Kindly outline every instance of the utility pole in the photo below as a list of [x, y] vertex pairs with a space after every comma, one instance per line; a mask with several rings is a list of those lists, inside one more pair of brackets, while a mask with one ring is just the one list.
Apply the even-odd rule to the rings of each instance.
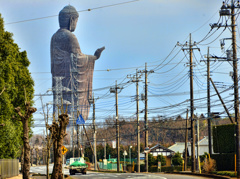
[[194, 101], [193, 90], [193, 68], [192, 64], [193, 60], [192, 55], [192, 44], [191, 33], [190, 35], [189, 45], [190, 55], [190, 95], [191, 111], [190, 109], [191, 117], [191, 130], [192, 144], [191, 148], [192, 156], [192, 172], [195, 172], [196, 171], [196, 167], [195, 162], [196, 164], [195, 157], [195, 128], [194, 111], [194, 103], [193, 99]]
[[94, 146], [93, 144], [94, 148], [94, 169], [97, 170], [97, 161], [96, 146], [96, 132], [95, 117], [95, 102], [94, 93], [91, 99], [89, 99], [90, 104], [93, 104], [93, 140]]
[[209, 48], [208, 46], [207, 62], [207, 98], [208, 114], [208, 137], [209, 153], [211, 157], [212, 153], [212, 136], [211, 132], [212, 134], [211, 129], [211, 118], [210, 113], [211, 115], [211, 109], [210, 94], [210, 59]]
[[[237, 53], [236, 34], [236, 18], [235, 9], [237, 8], [239, 9], [240, 8], [240, 4], [238, 0], [236, 7], [235, 4], [235, 0], [231, 0], [231, 4], [230, 5], [226, 5], [224, 1], [220, 11], [220, 16], [231, 16], [231, 20], [232, 44], [232, 50], [233, 70], [234, 90], [234, 104], [235, 114], [236, 134], [236, 148], [237, 168], [236, 166], [237, 174], [237, 178], [240, 178], [240, 145], [240, 135], [239, 116], [239, 106], [238, 81], [238, 70]], [[228, 25], [216, 24], [218, 25], [213, 25], [212, 28], [217, 27], [229, 27]], [[231, 9], [231, 13], [230, 11]]]
[[77, 123], [77, 145], [78, 157], [80, 157], [80, 153], [79, 144], [80, 143], [79, 140], [79, 125]]
[[75, 92], [73, 85], [73, 75], [71, 75], [71, 104], [72, 118], [72, 124], [73, 122], [72, 131], [72, 146], [73, 154], [73, 158], [75, 157], [75, 153], [74, 138], [74, 127], [75, 129], [74, 125], [75, 127], [74, 122], [75, 124], [74, 119], [74, 90]]
[[97, 169], [97, 161], [96, 146], [96, 132], [95, 117], [95, 104], [94, 95], [93, 97], [93, 132], [94, 146], [94, 167], [96, 171]]
[[[234, 84], [234, 102], [235, 114], [236, 132], [236, 149], [237, 167], [237, 178], [240, 178], [240, 146], [239, 148], [240, 142], [240, 135], [239, 116], [239, 105], [238, 82], [238, 69], [237, 54], [236, 35], [236, 26], [235, 8], [234, 1], [232, 0], [231, 5], [231, 19], [232, 25], [231, 23], [232, 31], [232, 40], [233, 58], [233, 66]], [[238, 9], [239, 7], [239, 2], [238, 4]]]
[[186, 117], [186, 124], [185, 139], [185, 149], [184, 164], [184, 171], [187, 171], [187, 155], [188, 147], [187, 149], [188, 137], [188, 110], [187, 108]]
[[131, 77], [130, 75], [130, 78], [132, 78], [131, 82], [136, 82], [136, 110], [137, 126], [137, 170], [139, 174], [140, 172], [140, 131], [139, 116], [139, 96], [138, 83], [140, 80], [138, 79], [142, 77], [140, 76], [138, 76], [138, 70], [136, 70], [136, 76]]
[[[148, 95], [147, 97], [148, 93], [147, 93], [148, 91], [147, 76], [148, 72], [147, 74], [147, 63], [145, 63], [145, 147], [148, 147]], [[145, 162], [146, 172], [148, 172], [148, 153], [145, 153]]]
[[137, 163], [138, 173], [140, 173], [140, 131], [139, 116], [139, 95], [138, 84], [139, 80], [138, 77], [138, 73], [136, 69], [136, 80], [135, 78], [136, 84], [136, 110], [137, 126]]
[[106, 161], [106, 139], [103, 139], [104, 143], [104, 158]]
[[[224, 60], [217, 60], [220, 61], [229, 61], [231, 60], [230, 57], [218, 57], [214, 56], [216, 57], [211, 57], [209, 54], [209, 50], [208, 48], [207, 63], [207, 70], [208, 68], [207, 72], [208, 88], [208, 97], [207, 95], [208, 101], [208, 120], [209, 118], [208, 123], [209, 125], [208, 126], [209, 134], [208, 134], [211, 138], [211, 118], [212, 120], [210, 105], [210, 82], [211, 82], [221, 102], [232, 124], [233, 123], [234, 123], [230, 114], [227, 108], [224, 103], [223, 99], [222, 99], [220, 94], [217, 89], [213, 81], [210, 76], [210, 68], [209, 66], [210, 58], [222, 59]], [[231, 56], [231, 53], [229, 53], [230, 49], [227, 53], [227, 56]], [[210, 151], [211, 148], [209, 148]], [[228, 37], [227, 39], [229, 39]], [[203, 61], [202, 59], [201, 61]], [[208, 146], [210, 147], [210, 145]]]
[[197, 166], [199, 167], [196, 169], [200, 171], [200, 167], [199, 154], [199, 119], [197, 116], [197, 125], [196, 123], [197, 131]]
[[[226, 8], [231, 8], [231, 23], [232, 37], [232, 41], [233, 59], [233, 67], [234, 85], [234, 104], [235, 114], [236, 132], [236, 146], [237, 170], [237, 178], [240, 178], [240, 146], [239, 148], [240, 142], [240, 137], [239, 118], [239, 103], [238, 84], [238, 71], [237, 54], [236, 35], [236, 25], [235, 8], [239, 8], [239, 1], [237, 7], [235, 7], [235, 1], [233, 0], [231, 1], [231, 5]], [[226, 7], [224, 3], [222, 7]], [[221, 13], [220, 14], [221, 16]]]
[[192, 47], [196, 45], [195, 41], [193, 45], [192, 40], [191, 34], [190, 33], [189, 44], [186, 41], [186, 44], [183, 44], [183, 45], [178, 42], [177, 45], [184, 47], [184, 46], [188, 46], [188, 48], [182, 48], [183, 52], [184, 50], [188, 50], [189, 52], [189, 56], [190, 60], [189, 64], [190, 70], [189, 69], [190, 77], [190, 109], [191, 127], [191, 145], [192, 163], [192, 172], [195, 173], [196, 171], [196, 165], [195, 148], [196, 137], [195, 134], [195, 127], [194, 110], [194, 103], [193, 86], [193, 50], [197, 49], [197, 50], [201, 51], [200, 50], [199, 48], [194, 48]]
[[[145, 148], [148, 147], [148, 73], [153, 73], [154, 71], [152, 70], [148, 71], [147, 68], [147, 63], [145, 63], [145, 70], [140, 71], [141, 73], [145, 73], [145, 95], [144, 99], [145, 103]], [[147, 173], [148, 171], [148, 153], [145, 153], [145, 169]]]
[[119, 126], [118, 111], [118, 89], [122, 89], [119, 87], [118, 88], [117, 81], [116, 79], [116, 83], [115, 88], [110, 88], [110, 93], [115, 93], [116, 109], [116, 132], [117, 148], [117, 172], [121, 171], [120, 170], [120, 143], [119, 130]]

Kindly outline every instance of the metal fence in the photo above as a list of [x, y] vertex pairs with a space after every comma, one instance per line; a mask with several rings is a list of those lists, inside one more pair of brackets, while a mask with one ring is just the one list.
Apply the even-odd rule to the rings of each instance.
[[[103, 162], [98, 162], [99, 166], [100, 169], [109, 170], [113, 170], [117, 171], [117, 163], [106, 163], [105, 166]], [[120, 166], [120, 171], [123, 171], [123, 168], [121, 167], [123, 167], [121, 163]]]
[[0, 177], [1, 179], [9, 177], [18, 176], [19, 172], [19, 160], [17, 159], [0, 159]]

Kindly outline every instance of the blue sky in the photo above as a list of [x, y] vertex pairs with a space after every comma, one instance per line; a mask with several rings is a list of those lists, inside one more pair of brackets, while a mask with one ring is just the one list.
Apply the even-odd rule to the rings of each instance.
[[[128, 82], [127, 75], [135, 74], [136, 69], [143, 70], [146, 62], [149, 70], [154, 69], [155, 73], [149, 74], [149, 117], [160, 115], [168, 117], [183, 113], [190, 106], [187, 102], [182, 105], [173, 106], [189, 99], [188, 57], [178, 46], [170, 53], [178, 41], [182, 44], [189, 40], [189, 36], [191, 32], [193, 41], [199, 42], [210, 30], [209, 23], [216, 23], [219, 18], [219, 10], [222, 5], [222, 0], [141, 0], [137, 1], [117, 0], [68, 0], [43, 0], [39, 1], [25, 0], [10, 0], [6, 1], [0, 0], [0, 11], [5, 22], [5, 30], [14, 33], [13, 38], [22, 50], [26, 50], [31, 64], [29, 69], [35, 82], [35, 94], [44, 94], [51, 86], [50, 59], [50, 41], [52, 36], [59, 28], [57, 15], [62, 8], [69, 4], [75, 7], [80, 13], [77, 28], [74, 33], [78, 39], [83, 54], [93, 54], [97, 48], [105, 46], [106, 48], [100, 59], [96, 62], [93, 83], [94, 96], [99, 98], [96, 103], [96, 114], [97, 122], [101, 121], [106, 117], [115, 115], [115, 101], [114, 94], [109, 93], [110, 87], [115, 84], [115, 79], [119, 82]], [[194, 70], [195, 79], [194, 83], [195, 99], [206, 97], [206, 68], [201, 55], [207, 54], [207, 47], [210, 46], [210, 53], [220, 56], [224, 56], [219, 43], [219, 38], [229, 38], [230, 34], [228, 29], [217, 39], [223, 29], [220, 29], [209, 38], [198, 45], [202, 52], [193, 51], [196, 58]], [[119, 95], [119, 115], [126, 117], [134, 116], [136, 108], [134, 97], [136, 91], [135, 84], [128, 83]], [[232, 81], [228, 74], [233, 69], [228, 62], [211, 62], [213, 81], [222, 82], [226, 85], [231, 85]], [[207, 110], [206, 99], [196, 100], [196, 113], [205, 115]], [[37, 125], [43, 121], [41, 105], [39, 96], [35, 96], [35, 106], [39, 109], [35, 116]], [[220, 112], [225, 111], [214, 96], [212, 100], [214, 106], [212, 110]], [[227, 106], [231, 107], [233, 103], [230, 103], [232, 90], [223, 94], [228, 102]], [[52, 96], [43, 96], [44, 103], [52, 101]], [[37, 127], [33, 132], [42, 134], [42, 128]], [[142, 81], [139, 85], [139, 92], [143, 93], [143, 85]], [[144, 109], [144, 103], [140, 101], [140, 110]], [[104, 7], [124, 2], [130, 2], [120, 5]], [[230, 42], [226, 42], [226, 49], [230, 47]], [[43, 18], [38, 20], [26, 21], [24, 20]], [[237, 38], [239, 43], [239, 31], [237, 31]], [[143, 120], [143, 114], [140, 114], [141, 120]], [[214, 89], [211, 94], [215, 94]], [[86, 9], [94, 9], [89, 11]]]

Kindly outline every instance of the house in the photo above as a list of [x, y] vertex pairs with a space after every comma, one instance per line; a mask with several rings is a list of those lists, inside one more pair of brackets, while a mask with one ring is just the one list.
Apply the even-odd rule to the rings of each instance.
[[[183, 154], [185, 150], [185, 142], [176, 142], [175, 144], [167, 148], [169, 149], [175, 152], [175, 153], [178, 152], [182, 155], [180, 156], [183, 157]], [[188, 153], [189, 151], [191, 147], [191, 146], [190, 142], [187, 143]]]
[[[204, 136], [204, 138], [199, 141], [199, 155], [204, 155], [205, 151], [207, 153], [209, 153], [208, 137], [209, 136]], [[216, 154], [213, 152], [213, 140], [212, 143], [212, 154]], [[196, 150], [197, 152], [197, 149]]]
[[[156, 145], [151, 148], [150, 147], [150, 152], [148, 152], [154, 156], [155, 157], [156, 157], [159, 155], [165, 156], [164, 157], [166, 160], [166, 166], [171, 166], [171, 159], [175, 152], [172, 150], [162, 146], [158, 144]], [[144, 160], [145, 158], [145, 154], [144, 152], [140, 154], [140, 160]]]
[[[204, 155], [205, 151], [207, 153], [209, 153], [208, 144], [208, 136], [204, 136], [204, 138], [200, 140], [198, 144], [199, 144], [199, 155]], [[179, 152], [181, 155], [182, 157], [184, 150], [185, 152], [185, 142], [176, 142], [176, 143], [168, 148], [169, 149], [174, 151], [175, 152]], [[191, 155], [191, 146], [190, 142], [188, 142], [187, 146], [190, 157]], [[197, 145], [195, 145], [195, 154], [197, 154]], [[214, 155], [213, 149], [213, 145], [212, 148], [212, 152]]]

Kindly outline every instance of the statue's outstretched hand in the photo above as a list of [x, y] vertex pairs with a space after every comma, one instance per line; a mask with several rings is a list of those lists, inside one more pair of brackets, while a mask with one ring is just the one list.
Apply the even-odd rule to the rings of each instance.
[[94, 56], [98, 57], [97, 58], [97, 59], [100, 58], [102, 51], [106, 48], [104, 47], [97, 49], [94, 54]]

